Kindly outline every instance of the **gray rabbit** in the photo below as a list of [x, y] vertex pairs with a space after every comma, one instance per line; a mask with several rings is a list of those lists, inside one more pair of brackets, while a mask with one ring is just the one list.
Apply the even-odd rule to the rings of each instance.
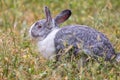
[[65, 10], [64, 10], [54, 18], [51, 17], [51, 15], [50, 11], [48, 7], [45, 7], [45, 9], [46, 19], [43, 19], [36, 22], [32, 25], [29, 31], [31, 37], [37, 41], [38, 48], [41, 54], [47, 59], [51, 59], [55, 57], [58, 59], [60, 55], [58, 54], [60, 50], [62, 50], [67, 46], [65, 45], [69, 46], [72, 45], [74, 49], [74, 50], [73, 54], [76, 55], [82, 51], [84, 51], [85, 54], [95, 57], [96, 56], [105, 57], [105, 60], [108, 61], [109, 61], [114, 57], [117, 62], [119, 62], [120, 60], [120, 54], [116, 54], [114, 49], [107, 37], [102, 33], [94, 29], [84, 25], [71, 25], [65, 26], [62, 28], [59, 27], [59, 25], [68, 19], [71, 15], [71, 11], [67, 9]]

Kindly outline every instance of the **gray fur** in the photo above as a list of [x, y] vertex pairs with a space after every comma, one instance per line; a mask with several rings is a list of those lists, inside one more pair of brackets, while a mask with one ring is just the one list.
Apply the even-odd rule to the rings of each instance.
[[[85, 53], [91, 56], [100, 56], [103, 57], [104, 55], [106, 60], [110, 60], [113, 55], [114, 57], [115, 53], [115, 52], [111, 44], [105, 35], [101, 33], [96, 30], [86, 26], [82, 25], [72, 25], [70, 26], [66, 26], [59, 31], [56, 35], [55, 40], [55, 44], [56, 50], [58, 53], [60, 49], [64, 49], [66, 46], [65, 47], [64, 43], [67, 43], [67, 45], [73, 45], [76, 51], [78, 48], [78, 50], [82, 50], [81, 49], [84, 51], [85, 49]], [[77, 45], [81, 45], [82, 43], [82, 48], [80, 49], [79, 48]], [[76, 52], [74, 53], [77, 54]]]
[[[42, 55], [48, 59], [56, 54], [57, 58], [59, 57], [59, 51], [64, 49], [68, 46], [72, 45], [74, 49], [74, 52], [72, 52], [76, 55], [82, 51], [83, 51], [88, 55], [95, 57], [97, 56], [104, 57], [105, 57], [105, 60], [110, 61], [113, 56], [115, 56], [117, 62], [120, 61], [120, 55], [115, 53], [115, 51], [112, 45], [106, 36], [102, 33], [94, 29], [84, 25], [73, 25], [65, 26], [62, 28], [59, 27], [59, 25], [68, 19], [71, 15], [71, 11], [67, 9], [62, 11], [61, 13], [54, 18], [52, 18], [50, 11], [48, 7], [45, 7], [45, 9], [46, 19], [43, 19], [36, 22], [32, 25], [29, 31], [30, 35], [32, 38], [37, 40], [37, 42], [40, 53], [42, 53]], [[67, 45], [65, 45], [66, 43]]]
[[[47, 35], [50, 33], [52, 28], [44, 27], [43, 26], [48, 26], [48, 24], [45, 19], [37, 21], [35, 24], [33, 24], [33, 26], [31, 27], [31, 30], [30, 30], [31, 32], [30, 32], [33, 37], [38, 39], [39, 38], [39, 40], [42, 40], [45, 39]], [[39, 29], [39, 27], [42, 27]], [[34, 27], [33, 26], [34, 26]]]

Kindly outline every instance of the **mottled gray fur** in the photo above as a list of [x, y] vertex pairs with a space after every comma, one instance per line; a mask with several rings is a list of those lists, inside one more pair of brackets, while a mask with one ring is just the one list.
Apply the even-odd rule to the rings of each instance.
[[[85, 53], [91, 56], [99, 56], [104, 57], [102, 56], [106, 57], [105, 60], [110, 60], [112, 56], [115, 56], [115, 52], [111, 44], [105, 35], [101, 33], [96, 30], [84, 25], [69, 25], [71, 26], [66, 26], [60, 30], [58, 32], [55, 37], [55, 43], [56, 51], [59, 52], [61, 48], [62, 49], [63, 49], [67, 46], [64, 46], [64, 43], [67, 43], [67, 45], [73, 45], [73, 46], [75, 50], [74, 54], [75, 53], [76, 55], [78, 51], [79, 54], [79, 50], [81, 50], [85, 51]], [[81, 48], [83, 49], [79, 49], [78, 45], [81, 45], [82, 43], [82, 47]], [[95, 54], [92, 54], [93, 53]]]

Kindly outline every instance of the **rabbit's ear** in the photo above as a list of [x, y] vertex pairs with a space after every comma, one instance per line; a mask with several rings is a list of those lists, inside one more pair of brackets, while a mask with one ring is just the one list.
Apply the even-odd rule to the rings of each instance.
[[52, 20], [51, 14], [49, 8], [47, 7], [45, 7], [45, 11], [46, 17], [47, 22], [51, 22]]
[[62, 11], [61, 13], [56, 16], [55, 20], [56, 24], [60, 24], [67, 20], [71, 15], [71, 10], [65, 9], [67, 10]]

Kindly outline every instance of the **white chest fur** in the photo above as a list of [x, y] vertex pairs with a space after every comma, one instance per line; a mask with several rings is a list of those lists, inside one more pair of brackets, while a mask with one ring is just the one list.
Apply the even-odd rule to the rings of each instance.
[[54, 39], [56, 34], [59, 30], [60, 29], [55, 29], [43, 40], [38, 42], [38, 48], [40, 52], [43, 56], [44, 57], [47, 59], [53, 59], [54, 58], [56, 54], [55, 53], [55, 48]]

